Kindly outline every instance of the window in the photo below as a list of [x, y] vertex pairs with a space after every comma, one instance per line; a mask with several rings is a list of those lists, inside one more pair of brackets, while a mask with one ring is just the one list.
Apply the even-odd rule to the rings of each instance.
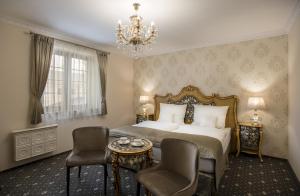
[[50, 67], [47, 83], [43, 94], [42, 101], [44, 109], [44, 114], [43, 116], [45, 120], [57, 120], [74, 118], [84, 116], [88, 116], [100, 113], [101, 99], [100, 93], [101, 88], [99, 74], [99, 68], [97, 60], [96, 52], [92, 50], [58, 41], [55, 41], [54, 46], [53, 54]]

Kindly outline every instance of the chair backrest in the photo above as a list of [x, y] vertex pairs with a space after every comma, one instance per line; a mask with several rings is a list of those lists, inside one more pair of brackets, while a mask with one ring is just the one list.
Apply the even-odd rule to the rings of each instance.
[[162, 141], [161, 146], [161, 164], [163, 168], [181, 175], [187, 178], [188, 180], [193, 181], [197, 178], [198, 172], [198, 149], [196, 145], [190, 142], [182, 140], [177, 139], [167, 138]]
[[103, 150], [104, 152], [108, 144], [109, 130], [108, 128], [99, 126], [97, 127], [83, 127], [75, 129], [74, 129], [72, 134], [73, 136], [73, 152], [76, 153], [86, 151]]

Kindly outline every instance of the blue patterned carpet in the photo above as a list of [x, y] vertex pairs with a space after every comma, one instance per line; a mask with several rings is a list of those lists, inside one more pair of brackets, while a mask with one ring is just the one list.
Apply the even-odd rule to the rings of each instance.
[[[230, 157], [230, 165], [223, 178], [217, 195], [228, 195], [232, 196], [249, 195], [300, 195], [300, 185], [289, 165], [286, 160], [264, 157], [264, 162], [262, 163], [255, 157], [242, 154], [238, 159], [234, 156]], [[65, 188], [65, 159], [67, 155], [66, 153], [27, 165], [0, 173], [0, 184], [1, 188], [0, 195], [14, 196], [39, 195], [66, 195]], [[82, 174], [81, 178], [77, 178], [77, 168], [72, 169], [71, 174], [71, 180], [70, 195], [82, 195], [86, 196], [91, 195], [104, 195], [103, 190], [103, 168], [100, 166], [88, 166], [82, 168]], [[121, 173], [122, 195], [131, 196], [135, 196], [136, 184], [133, 172], [127, 170], [121, 169]], [[210, 195], [210, 179], [206, 177], [201, 177], [199, 181], [198, 195]], [[109, 170], [108, 189], [108, 196], [113, 195], [113, 180], [111, 172]]]
[[263, 157], [264, 162], [261, 163], [257, 157], [258, 156], [253, 156], [241, 154], [240, 157], [230, 156], [230, 162], [229, 167], [222, 179], [220, 188], [219, 189], [219, 195], [233, 196], [244, 195], [250, 196], [263, 195], [291, 195], [300, 196], [300, 184], [290, 166], [287, 160], [268, 157]]

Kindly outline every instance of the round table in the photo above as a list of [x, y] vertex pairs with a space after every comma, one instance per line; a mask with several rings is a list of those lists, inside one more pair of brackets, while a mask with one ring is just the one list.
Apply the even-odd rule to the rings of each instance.
[[[114, 184], [115, 196], [120, 195], [120, 180], [119, 169], [120, 165], [119, 158], [122, 157], [128, 158], [133, 157], [143, 157], [143, 155], [146, 159], [146, 167], [151, 165], [152, 163], [152, 147], [153, 145], [151, 141], [143, 138], [142, 140], [144, 144], [143, 146], [139, 147], [135, 147], [130, 144], [122, 145], [118, 143], [118, 140], [115, 140], [110, 143], [109, 142], [108, 149], [111, 151], [112, 167], [114, 178]], [[138, 139], [131, 137], [133, 138], [128, 138], [132, 143], [133, 139]]]

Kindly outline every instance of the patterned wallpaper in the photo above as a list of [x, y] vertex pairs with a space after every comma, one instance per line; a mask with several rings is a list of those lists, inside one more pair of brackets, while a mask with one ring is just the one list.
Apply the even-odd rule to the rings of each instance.
[[[138, 97], [141, 95], [148, 95], [152, 96], [156, 94], [164, 95], [169, 92], [175, 94], [179, 92], [182, 87], [190, 84], [198, 87], [204, 94], [209, 95], [216, 93], [225, 96], [233, 94], [239, 96], [238, 115], [239, 121], [247, 121], [253, 112], [247, 108], [247, 101], [249, 96], [263, 96], [267, 107], [259, 113], [263, 118], [264, 131], [263, 150], [263, 154], [279, 157], [286, 158], [287, 154], [288, 108], [288, 61], [287, 57], [288, 47], [287, 35], [280, 36], [231, 44], [194, 49], [167, 54], [142, 58], [135, 61], [134, 66], [134, 80], [135, 104], [137, 111], [139, 110]], [[153, 111], [153, 106], [149, 105], [148, 112]]]

